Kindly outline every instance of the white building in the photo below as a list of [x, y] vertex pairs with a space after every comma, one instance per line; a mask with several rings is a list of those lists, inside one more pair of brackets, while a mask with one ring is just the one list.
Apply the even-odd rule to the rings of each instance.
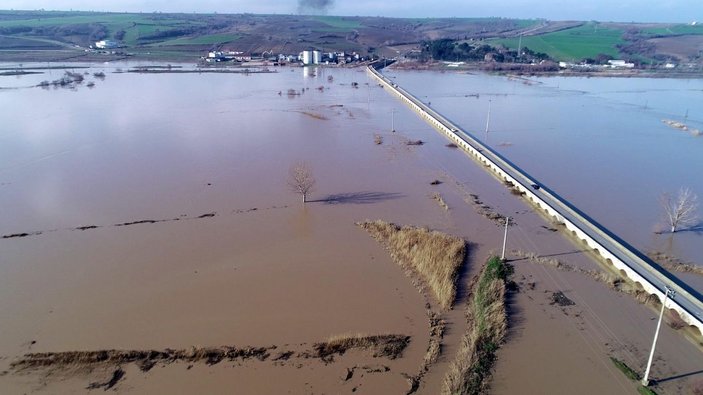
[[608, 60], [608, 64], [609, 64], [611, 68], [634, 68], [634, 63], [628, 63], [624, 60]]
[[100, 40], [102, 41], [98, 41], [94, 44], [95, 48], [102, 49], [111, 49], [118, 48], [119, 46], [119, 42], [111, 40]]
[[322, 53], [319, 51], [309, 50], [307, 51], [303, 51], [300, 56], [304, 65], [307, 65], [320, 64], [322, 59]]

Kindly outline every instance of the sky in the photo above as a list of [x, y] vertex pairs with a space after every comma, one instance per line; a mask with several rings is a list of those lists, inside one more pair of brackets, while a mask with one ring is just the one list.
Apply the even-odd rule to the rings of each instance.
[[[34, 9], [133, 12], [169, 12], [294, 14], [300, 12], [299, 2], [318, 3], [332, 3], [326, 9], [316, 12], [334, 15], [405, 17], [501, 17], [530, 19], [541, 18], [552, 20], [586, 20], [632, 22], [675, 22], [688, 23], [694, 21], [703, 22], [703, 0], [495, 0], [406, 0], [400, 1], [354, 0], [145, 0], [0, 0], [0, 9], [30, 10]], [[305, 13], [316, 13], [308, 8]]]

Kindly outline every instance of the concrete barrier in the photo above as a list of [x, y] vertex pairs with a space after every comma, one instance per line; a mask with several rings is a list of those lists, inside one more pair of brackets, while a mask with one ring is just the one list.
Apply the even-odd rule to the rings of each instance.
[[675, 299], [667, 298], [666, 307], [676, 311], [684, 322], [696, 328], [703, 335], [703, 304], [699, 293], [669, 273], [647, 257], [581, 211], [547, 187], [541, 184], [528, 174], [488, 146], [485, 145], [469, 133], [464, 131], [379, 72], [385, 65], [378, 63], [367, 66], [367, 71], [380, 85], [396, 96], [436, 129], [446, 135], [449, 139], [501, 179], [510, 183], [538, 208], [562, 225], [576, 237], [585, 243], [624, 276], [640, 286], [644, 292], [658, 297], [660, 301], [664, 300], [665, 287], [668, 286], [677, 292]]

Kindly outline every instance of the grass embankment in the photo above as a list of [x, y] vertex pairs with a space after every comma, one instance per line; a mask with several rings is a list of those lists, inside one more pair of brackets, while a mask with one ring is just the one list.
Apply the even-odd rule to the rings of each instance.
[[497, 257], [492, 257], [488, 261], [478, 278], [473, 283], [467, 311], [468, 328], [463, 338], [455, 360], [451, 365], [445, 377], [442, 390], [442, 394], [478, 394], [485, 393], [495, 358], [495, 352], [503, 341], [507, 327], [507, 318], [505, 304], [506, 280], [510, 269]]
[[625, 363], [614, 357], [610, 357], [611, 360], [615, 367], [622, 372], [625, 376], [634, 381], [637, 381], [641, 379], [640, 375]]
[[[610, 358], [615, 367], [622, 372], [625, 376], [631, 380], [639, 382], [642, 377], [638, 372], [631, 368], [624, 362], [616, 358], [611, 356]], [[640, 385], [637, 389], [638, 393], [644, 395], [657, 395], [657, 392], [650, 388]]]
[[440, 306], [444, 309], [450, 309], [456, 296], [456, 283], [460, 267], [466, 257], [466, 242], [460, 238], [424, 228], [405, 226], [401, 227], [392, 223], [377, 220], [356, 223], [365, 230], [373, 237], [384, 245], [398, 264], [417, 273], [426, 282]]
[[657, 392], [647, 387], [641, 386], [639, 386], [638, 389], [638, 393], [642, 395], [657, 395]]

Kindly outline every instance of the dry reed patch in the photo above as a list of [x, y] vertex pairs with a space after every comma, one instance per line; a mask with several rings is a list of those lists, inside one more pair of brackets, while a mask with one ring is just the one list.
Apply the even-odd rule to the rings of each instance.
[[682, 261], [681, 259], [668, 255], [662, 252], [657, 251], [653, 251], [646, 254], [650, 258], [666, 269], [672, 271], [688, 273], [691, 273], [699, 275], [703, 275], [703, 267]]
[[676, 310], [669, 310], [669, 321], [668, 323], [671, 328], [675, 330], [680, 330], [685, 328], [689, 325], [684, 321]]
[[[164, 366], [175, 363], [189, 363], [188, 370], [194, 364], [216, 365], [223, 361], [236, 362], [234, 366], [239, 366], [250, 361], [261, 363], [269, 361], [275, 366], [289, 364], [300, 367], [305, 360], [320, 359], [324, 364], [333, 363], [335, 355], [341, 355], [350, 350], [370, 350], [373, 358], [395, 359], [401, 357], [411, 340], [410, 336], [395, 334], [383, 334], [381, 335], [344, 335], [331, 338], [324, 342], [313, 344], [311, 348], [305, 343], [294, 345], [259, 347], [235, 347], [231, 346], [213, 347], [192, 347], [188, 349], [142, 350], [104, 350], [32, 353], [26, 354], [12, 362], [8, 371], [0, 373], [0, 376], [11, 373], [20, 374], [40, 374], [43, 385], [50, 381], [59, 381], [71, 376], [84, 377], [98, 377], [99, 380], [88, 383], [88, 389], [110, 389], [126, 376], [124, 365], [134, 364], [143, 372], [147, 372], [157, 365]], [[276, 350], [275, 356], [270, 355]]]
[[447, 211], [449, 210], [449, 207], [445, 201], [440, 193], [436, 192], [432, 194], [432, 199], [436, 201], [440, 207]]
[[356, 223], [363, 228], [389, 251], [392, 257], [398, 264], [415, 272], [427, 283], [439, 304], [444, 309], [450, 309], [456, 296], [456, 282], [458, 278], [459, 269], [466, 257], [466, 244], [463, 239], [425, 228], [406, 226], [401, 227], [392, 223], [377, 220]]
[[331, 337], [327, 341], [313, 344], [312, 349], [295, 351], [280, 349], [276, 346], [262, 347], [235, 347], [231, 346], [213, 347], [192, 347], [188, 349], [142, 350], [106, 350], [29, 353], [11, 363], [9, 368], [16, 372], [39, 369], [52, 369], [77, 371], [84, 370], [91, 371], [96, 368], [118, 366], [133, 363], [146, 373], [157, 364], [169, 364], [178, 362], [199, 363], [214, 365], [224, 361], [240, 361], [254, 359], [260, 361], [267, 361], [275, 349], [279, 353], [273, 360], [287, 360], [291, 358], [319, 358], [329, 362], [335, 354], [341, 355], [352, 349], [372, 350], [374, 358], [381, 357], [392, 359], [400, 357], [410, 341], [410, 336], [397, 334], [366, 335], [356, 334]]
[[506, 280], [510, 270], [498, 257], [492, 257], [484, 267], [481, 273], [472, 282], [467, 309], [467, 331], [463, 337], [456, 357], [444, 378], [442, 389], [442, 394], [481, 394], [486, 392], [488, 388], [488, 382], [495, 359], [495, 353], [503, 341], [507, 328], [507, 317], [505, 305]]
[[117, 366], [129, 363], [134, 363], [143, 371], [148, 371], [157, 363], [167, 364], [177, 362], [202, 362], [212, 366], [224, 360], [233, 361], [254, 358], [263, 361], [269, 357], [269, 351], [276, 347], [247, 347], [241, 348], [225, 346], [226, 347], [198, 348], [194, 347], [190, 349], [175, 350], [171, 349], [161, 350], [110, 350], [31, 353], [25, 355], [20, 359], [11, 363], [11, 369], [17, 371], [40, 368], [50, 368], [69, 369], [92, 368], [98, 366]]
[[328, 120], [330, 119], [321, 114], [316, 113], [309, 111], [301, 111], [300, 113], [305, 115], [311, 118], [319, 120]]
[[330, 337], [327, 342], [317, 343], [313, 345], [314, 354], [313, 355], [327, 362], [333, 361], [334, 355], [342, 355], [347, 351], [353, 349], [358, 349], [371, 350], [374, 358], [379, 357], [385, 357], [391, 359], [395, 359], [401, 356], [403, 352], [410, 342], [410, 336], [391, 334], [382, 335], [344, 334]]

